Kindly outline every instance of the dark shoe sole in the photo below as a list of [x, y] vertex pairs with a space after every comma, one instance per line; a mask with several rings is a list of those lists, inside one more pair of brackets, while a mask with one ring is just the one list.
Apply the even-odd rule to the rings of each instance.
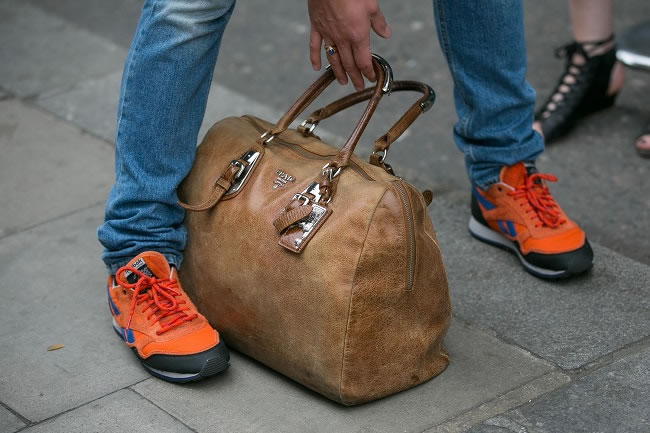
[[[579, 249], [574, 251], [562, 254], [563, 269], [554, 269], [542, 266], [538, 263], [531, 263], [526, 256], [522, 255], [516, 242], [510, 240], [481, 223], [472, 216], [469, 223], [469, 231], [472, 236], [479, 240], [489, 244], [506, 250], [515, 254], [523, 266], [526, 271], [537, 277], [547, 279], [560, 279], [565, 278], [583, 273], [589, 270], [593, 265], [593, 253], [588, 242], [585, 239], [585, 245]], [[548, 261], [554, 257], [551, 256], [536, 255]], [[528, 257], [536, 257], [530, 253]]]
[[[133, 352], [140, 360], [144, 368], [152, 375], [166, 381], [176, 383], [184, 383], [198, 381], [217, 374], [226, 370], [230, 366], [229, 361], [230, 357], [229, 352], [224, 342], [220, 341], [217, 345], [205, 351], [196, 354], [184, 355], [153, 355], [146, 359], [142, 359], [135, 348], [132, 348]], [[118, 325], [113, 320], [113, 328], [124, 342], [124, 337]]]

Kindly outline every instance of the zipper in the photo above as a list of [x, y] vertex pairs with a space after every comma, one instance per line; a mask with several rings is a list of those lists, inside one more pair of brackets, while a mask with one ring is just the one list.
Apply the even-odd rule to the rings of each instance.
[[[311, 159], [329, 161], [336, 155], [325, 156], [317, 154], [305, 149], [298, 145], [289, 143], [276, 136], [269, 144], [278, 144], [299, 155], [306, 158]], [[355, 162], [350, 159], [347, 166], [367, 180], [374, 181], [374, 179], [369, 175]], [[267, 131], [257, 124], [251, 119], [245, 116], [243, 117], [250, 122], [255, 129], [262, 134]]]
[[408, 291], [412, 290], [414, 279], [415, 255], [415, 237], [413, 225], [413, 215], [407, 193], [406, 188], [401, 181], [393, 181], [393, 184], [399, 193], [403, 205], [405, 210], [407, 222], [408, 244], [408, 262], [407, 283], [406, 290]]

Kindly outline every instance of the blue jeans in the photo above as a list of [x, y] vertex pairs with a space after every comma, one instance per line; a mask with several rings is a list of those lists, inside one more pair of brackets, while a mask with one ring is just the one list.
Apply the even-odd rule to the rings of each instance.
[[533, 162], [544, 149], [543, 138], [532, 129], [534, 114], [535, 92], [526, 80], [526, 54], [522, 0], [433, 0], [434, 10], [439, 43], [446, 58], [454, 83], [454, 99], [458, 120], [454, 128], [454, 140], [459, 149], [463, 152], [468, 176], [472, 183], [482, 188], [497, 181], [500, 168], [520, 161]]
[[115, 183], [108, 197], [105, 213], [105, 222], [98, 230], [98, 238], [105, 248], [102, 257], [111, 274], [139, 253], [148, 250], [159, 251], [173, 265], [180, 266], [186, 242], [186, 232], [183, 226], [184, 212], [177, 204], [176, 189], [193, 164], [198, 133], [204, 114], [211, 81], [223, 33], [234, 8], [235, 0], [146, 0], [125, 65], [121, 86], [116, 137], [115, 162]]
[[[125, 65], [121, 88], [116, 137], [115, 171], [116, 179], [107, 201], [104, 224], [98, 228], [98, 238], [105, 248], [102, 257], [109, 272], [113, 273], [141, 251], [152, 250], [162, 253], [172, 265], [180, 267], [187, 234], [182, 224], [184, 212], [177, 204], [176, 189], [192, 167], [198, 133], [205, 110], [209, 88], [222, 36], [234, 7], [234, 0], [146, 0]], [[448, 61], [455, 82], [455, 100], [459, 121], [454, 130], [455, 141], [464, 153], [471, 182], [483, 187], [495, 181], [500, 167], [523, 160], [532, 161], [543, 149], [542, 137], [532, 132], [534, 93], [525, 80], [526, 63], [521, 0], [434, 0], [439, 40]]]

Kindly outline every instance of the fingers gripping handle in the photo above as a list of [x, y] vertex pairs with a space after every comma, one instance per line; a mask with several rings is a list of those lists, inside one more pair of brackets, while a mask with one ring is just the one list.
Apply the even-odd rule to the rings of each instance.
[[[304, 92], [289, 109], [283, 117], [279, 120], [275, 126], [268, 134], [274, 136], [284, 132], [289, 126], [335, 79], [333, 71], [328, 67], [325, 73]], [[393, 81], [393, 75], [391, 67], [385, 59], [373, 53], [373, 65], [377, 78], [377, 83], [374, 90], [379, 89], [383, 94], [390, 93]]]

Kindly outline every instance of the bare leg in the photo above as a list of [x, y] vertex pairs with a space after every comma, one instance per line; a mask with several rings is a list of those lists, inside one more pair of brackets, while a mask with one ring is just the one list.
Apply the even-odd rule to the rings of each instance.
[[569, 0], [569, 7], [574, 37], [577, 42], [585, 42], [603, 40], [610, 36], [613, 32], [612, 13], [612, 0]]

